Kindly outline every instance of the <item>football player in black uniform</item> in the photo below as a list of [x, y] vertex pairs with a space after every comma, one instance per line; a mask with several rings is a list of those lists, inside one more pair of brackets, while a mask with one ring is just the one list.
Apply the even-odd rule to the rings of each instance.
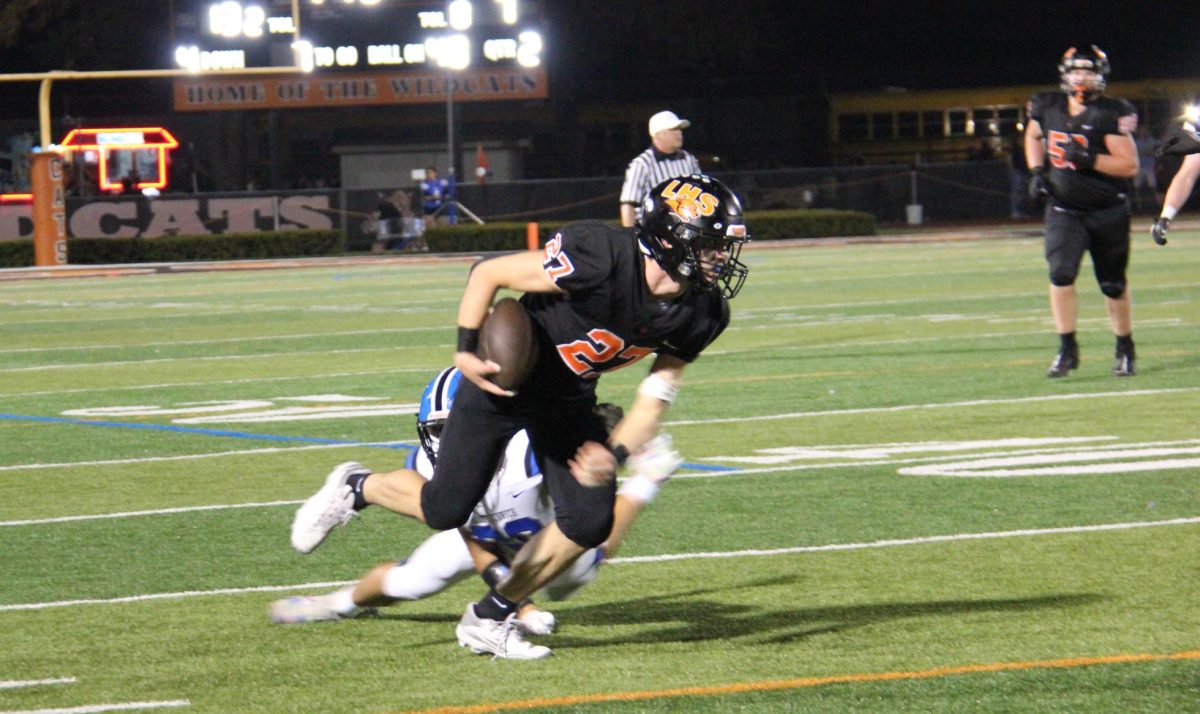
[[1085, 250], [1091, 255], [1095, 276], [1105, 300], [1110, 322], [1116, 337], [1114, 376], [1135, 375], [1135, 354], [1127, 271], [1130, 243], [1130, 209], [1128, 199], [1132, 179], [1138, 171], [1138, 157], [1133, 135], [1137, 125], [1137, 112], [1128, 101], [1103, 95], [1110, 66], [1105, 54], [1094, 45], [1088, 50], [1068, 49], [1059, 64], [1062, 91], [1042, 92], [1031, 97], [1024, 149], [1031, 174], [1030, 196], [1048, 195], [1045, 217], [1045, 254], [1049, 267], [1051, 309], [1061, 346], [1046, 375], [1062, 378], [1081, 363], [1075, 334], [1078, 311], [1075, 283]]
[[[728, 326], [729, 304], [748, 274], [738, 255], [749, 236], [739, 200], [724, 184], [702, 174], [663, 181], [646, 196], [640, 221], [632, 230], [589, 221], [566, 225], [539, 251], [521, 252], [483, 261], [473, 267], [458, 312], [459, 340], [454, 362], [464, 377], [442, 435], [434, 476], [428, 481], [409, 469], [387, 473], [345, 473], [344, 486], [353, 490], [355, 509], [375, 504], [418, 519], [441, 531], [461, 526], [483, 496], [512, 435], [525, 428], [543, 469], [555, 510], [555, 521], [531, 538], [512, 561], [510, 574], [467, 610], [455, 631], [460, 645], [513, 659], [535, 659], [549, 654], [549, 649], [526, 642], [511, 621], [518, 604], [572, 564], [581, 553], [604, 542], [612, 527], [616, 471], [626, 458], [657, 435], [665, 411], [675, 398], [686, 367]], [[488, 379], [500, 366], [476, 356], [478, 329], [501, 287], [525, 293], [520, 300], [532, 319], [539, 352], [534, 373], [514, 392], [507, 392]], [[603, 373], [626, 367], [653, 353], [655, 357], [630, 409], [609, 435], [595, 410], [597, 378]], [[349, 518], [333, 499], [327, 512], [295, 525], [315, 547], [330, 529]]]
[[1172, 124], [1161, 141], [1156, 145], [1156, 155], [1183, 156], [1183, 162], [1173, 178], [1165, 196], [1160, 216], [1152, 226], [1151, 236], [1158, 245], [1166, 245], [1170, 224], [1187, 201], [1200, 174], [1200, 112], [1190, 106], [1183, 121]]

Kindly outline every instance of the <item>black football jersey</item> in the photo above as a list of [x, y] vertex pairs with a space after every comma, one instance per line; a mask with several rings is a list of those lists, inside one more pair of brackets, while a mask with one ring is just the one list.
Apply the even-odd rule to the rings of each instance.
[[1083, 143], [1095, 154], [1107, 154], [1105, 136], [1111, 134], [1134, 134], [1137, 126], [1137, 113], [1133, 105], [1124, 99], [1102, 96], [1088, 103], [1084, 111], [1073, 117], [1069, 115], [1068, 98], [1063, 91], [1035, 93], [1030, 102], [1030, 116], [1039, 122], [1043, 131], [1047, 155], [1048, 180], [1051, 194], [1057, 203], [1069, 208], [1088, 210], [1107, 208], [1123, 202], [1131, 187], [1131, 180], [1112, 176], [1093, 170], [1078, 169], [1063, 158], [1063, 149], [1072, 141]]
[[563, 397], [582, 388], [591, 392], [600, 374], [626, 367], [653, 353], [670, 354], [690, 363], [727, 327], [730, 315], [728, 301], [718, 293], [692, 290], [673, 300], [662, 300], [651, 294], [645, 280], [643, 261], [653, 259], [643, 253], [633, 230], [611, 227], [595, 220], [564, 225], [546, 245], [542, 263], [547, 275], [566, 293], [527, 293], [520, 299], [534, 323], [539, 343], [538, 370], [527, 385], [550, 395], [561, 389]]

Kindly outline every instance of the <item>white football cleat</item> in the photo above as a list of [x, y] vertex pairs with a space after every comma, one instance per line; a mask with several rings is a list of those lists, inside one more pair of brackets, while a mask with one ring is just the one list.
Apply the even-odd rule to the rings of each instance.
[[350, 475], [372, 472], [357, 462], [345, 462], [336, 467], [329, 475], [321, 489], [303, 503], [296, 513], [291, 530], [291, 545], [298, 552], [306, 554], [314, 550], [326, 537], [333, 528], [346, 523], [355, 515], [353, 491], [347, 482]]
[[467, 647], [476, 654], [492, 654], [494, 658], [522, 660], [540, 659], [550, 655], [552, 650], [544, 646], [532, 644], [525, 640], [515, 622], [515, 613], [502, 622], [476, 616], [473, 604], [468, 604], [465, 613], [456, 628], [456, 636], [460, 646]]
[[551, 612], [539, 609], [535, 609], [522, 616], [516, 618], [515, 625], [523, 635], [545, 636], [553, 633], [556, 626], [556, 616]]
[[270, 619], [277, 624], [294, 624], [325, 621], [332, 621], [354, 617], [354, 614], [344, 615], [339, 613], [332, 607], [331, 600], [328, 596], [293, 596], [273, 602], [270, 608]]

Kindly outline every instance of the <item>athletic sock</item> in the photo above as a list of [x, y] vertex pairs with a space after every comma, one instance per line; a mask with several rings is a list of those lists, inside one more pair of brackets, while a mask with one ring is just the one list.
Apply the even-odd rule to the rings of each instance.
[[369, 505], [363, 494], [363, 485], [365, 480], [372, 474], [356, 473], [350, 475], [347, 479], [346, 483], [352, 487], [354, 499], [353, 510], [360, 511]]
[[1071, 332], [1069, 333], [1060, 333], [1060, 351], [1074, 353], [1078, 353], [1078, 346], [1075, 332]]
[[329, 596], [332, 609], [340, 615], [347, 616], [354, 614], [358, 610], [358, 606], [354, 603], [352, 594], [354, 590], [354, 586], [350, 586], [332, 593]]
[[499, 594], [495, 589], [491, 589], [488, 594], [475, 604], [475, 612], [478, 617], [498, 621], [502, 621], [517, 610], [518, 604]]
[[1129, 335], [1116, 337], [1116, 350], [1117, 354], [1125, 354], [1134, 355], [1135, 349], [1131, 332]]

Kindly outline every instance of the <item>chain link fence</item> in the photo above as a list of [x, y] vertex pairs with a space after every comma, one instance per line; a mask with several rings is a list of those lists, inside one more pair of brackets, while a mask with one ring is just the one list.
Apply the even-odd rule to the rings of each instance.
[[[1025, 202], [1023, 175], [1014, 175], [1003, 160], [958, 163], [789, 169], [713, 173], [741, 196], [749, 210], [800, 208], [857, 210], [870, 213], [883, 225], [912, 222], [914, 205], [921, 223], [1005, 220], [1034, 212]], [[324, 216], [322, 222], [345, 230], [352, 250], [370, 249], [382, 238], [376, 211], [381, 192], [407, 199], [406, 219], [420, 218], [416, 186], [391, 186], [374, 189], [313, 189], [301, 191], [185, 194], [169, 192], [154, 200], [139, 196], [67, 197], [68, 234], [80, 237], [150, 237], [171, 233], [221, 233], [240, 230], [275, 230], [282, 226], [317, 227], [303, 217]], [[458, 184], [457, 201], [485, 221], [558, 221], [584, 219], [617, 220], [621, 177]], [[0, 206], [0, 239], [29, 238], [32, 234], [31, 209], [27, 206]], [[398, 227], [384, 232], [412, 239]], [[458, 221], [467, 220], [466, 212], [459, 211]]]
[[[911, 167], [889, 165], [712, 173], [740, 195], [749, 210], [788, 208], [827, 208], [870, 212], [881, 224], [906, 222], [908, 205], [921, 204], [926, 222], [1006, 219], [1014, 215], [1013, 197], [1023, 198], [1024, 187], [1016, 182], [1004, 160], [962, 163], [928, 164]], [[586, 218], [615, 219], [618, 214], [618, 201], [622, 180], [619, 176], [590, 179], [542, 180], [479, 185], [459, 184], [458, 200], [486, 221], [508, 220], [526, 221]]]

